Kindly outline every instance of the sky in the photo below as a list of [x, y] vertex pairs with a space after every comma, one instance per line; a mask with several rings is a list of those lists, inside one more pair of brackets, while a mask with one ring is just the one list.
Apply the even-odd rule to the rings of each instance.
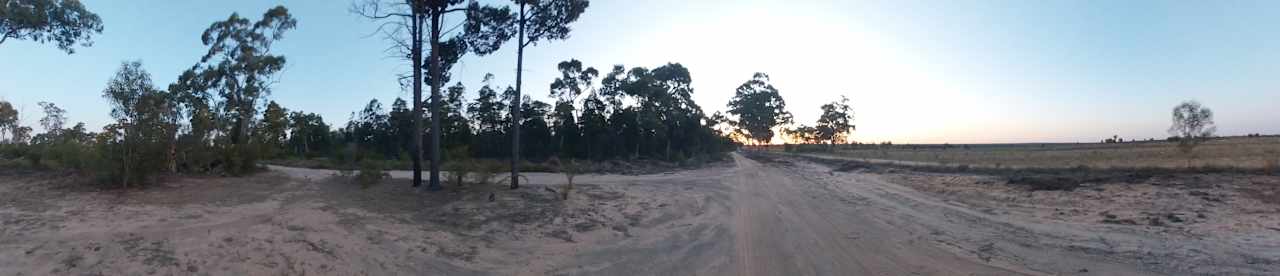
[[[1219, 135], [1280, 134], [1280, 1], [871, 1], [665, 0], [647, 1], [595, 0], [575, 24], [568, 40], [543, 42], [525, 50], [524, 93], [545, 101], [559, 61], [577, 59], [604, 72], [616, 64], [653, 68], [669, 63], [681, 63], [691, 71], [695, 99], [707, 113], [723, 110], [737, 87], [757, 72], [767, 73], [799, 123], [812, 124], [820, 114], [819, 105], [849, 96], [855, 113], [854, 139], [862, 142], [939, 143], [1093, 142], [1116, 135], [1132, 140], [1167, 137], [1172, 107], [1185, 100], [1197, 100], [1214, 110]], [[412, 97], [397, 84], [397, 74], [408, 72], [408, 63], [388, 56], [390, 43], [375, 33], [378, 24], [350, 13], [351, 0], [263, 1], [82, 0], [88, 9], [100, 15], [106, 27], [90, 47], [79, 47], [71, 56], [51, 45], [11, 40], [0, 45], [0, 100], [10, 101], [22, 111], [24, 125], [38, 126], [40, 100], [55, 103], [68, 111], [69, 122], [84, 122], [94, 130], [110, 121], [108, 105], [100, 94], [122, 61], [141, 60], [158, 87], [165, 87], [207, 51], [198, 37], [212, 22], [226, 19], [233, 12], [255, 19], [272, 6], [285, 5], [299, 22], [272, 50], [289, 59], [269, 97], [289, 109], [320, 113], [328, 123], [339, 126], [372, 98], [389, 105], [396, 97]], [[465, 84], [472, 99], [486, 73], [495, 73], [495, 86], [514, 85], [515, 51], [511, 42], [498, 52], [484, 57], [468, 56], [453, 68], [454, 80]]]

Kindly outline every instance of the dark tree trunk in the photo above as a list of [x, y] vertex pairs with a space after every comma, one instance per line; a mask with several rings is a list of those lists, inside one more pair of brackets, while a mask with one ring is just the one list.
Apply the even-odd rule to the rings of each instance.
[[441, 104], [440, 88], [442, 85], [443, 72], [441, 72], [441, 67], [439, 53], [441, 30], [440, 28], [442, 7], [438, 8], [432, 8], [436, 11], [431, 12], [431, 28], [430, 32], [431, 50], [429, 60], [430, 71], [433, 82], [431, 84], [431, 150], [430, 181], [427, 189], [431, 191], [436, 191], [441, 189], [440, 182], [440, 163], [441, 118], [440, 114]]
[[521, 92], [522, 76], [523, 54], [525, 35], [524, 31], [525, 27], [525, 4], [522, 2], [520, 6], [518, 28], [516, 84], [516, 91], [512, 106], [512, 138], [513, 140], [512, 149], [510, 189], [518, 189], [519, 185], [519, 170], [518, 166], [520, 159], [520, 152]]
[[414, 132], [412, 136], [412, 152], [411, 157], [413, 165], [413, 174], [412, 187], [420, 187], [422, 183], [422, 134], [423, 130], [422, 121], [422, 63], [422, 18], [416, 14], [411, 17], [411, 28], [410, 32], [411, 40], [412, 77], [413, 97], [413, 109], [412, 114], [413, 118]]

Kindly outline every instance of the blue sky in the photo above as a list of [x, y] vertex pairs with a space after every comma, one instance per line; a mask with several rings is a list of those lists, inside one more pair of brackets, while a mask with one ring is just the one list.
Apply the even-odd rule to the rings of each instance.
[[[866, 141], [977, 143], [984, 142], [1094, 141], [1113, 135], [1140, 139], [1165, 137], [1171, 108], [1182, 100], [1196, 99], [1215, 110], [1221, 135], [1280, 132], [1280, 1], [683, 1], [595, 1], [576, 24], [569, 40], [543, 43], [526, 50], [525, 93], [545, 99], [557, 62], [574, 57], [603, 71], [615, 64], [652, 67], [676, 61], [691, 69], [696, 100], [708, 113], [723, 109], [734, 89], [756, 71], [768, 73], [800, 123], [811, 123], [819, 115], [818, 106], [846, 94], [853, 102], [858, 128], [854, 139]], [[70, 119], [97, 128], [109, 121], [109, 107], [99, 95], [120, 61], [140, 59], [161, 88], [174, 80], [180, 72], [194, 64], [205, 50], [198, 39], [202, 30], [234, 12], [253, 18], [278, 3], [287, 6], [300, 23], [273, 50], [289, 59], [271, 98], [291, 109], [321, 113], [329, 124], [344, 125], [350, 113], [374, 97], [385, 103], [410, 95], [398, 87], [395, 75], [408, 69], [403, 62], [386, 56], [387, 42], [374, 34], [376, 24], [348, 13], [349, 0], [301, 1], [255, 1], [82, 0], [104, 19], [105, 31], [94, 38], [95, 45], [67, 55], [52, 46], [11, 40], [0, 45], [0, 97], [23, 109], [25, 125], [37, 125], [39, 100], [54, 102], [68, 110]], [[510, 46], [491, 56], [465, 58], [452, 72], [473, 94], [485, 72], [496, 74], [496, 85], [514, 84], [515, 51]]]

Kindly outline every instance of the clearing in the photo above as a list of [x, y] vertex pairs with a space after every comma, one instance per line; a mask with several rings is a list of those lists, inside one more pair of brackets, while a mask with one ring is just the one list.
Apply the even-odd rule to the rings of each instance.
[[82, 274], [285, 275], [319, 274], [340, 275], [1085, 275], [1208, 274], [1274, 275], [1280, 272], [1280, 177], [1237, 174], [1176, 174], [1113, 182], [1084, 183], [1072, 190], [1034, 190], [1001, 177], [968, 173], [938, 173], [869, 166], [848, 167], [836, 161], [758, 153], [734, 153], [732, 161], [694, 170], [648, 175], [583, 175], [569, 201], [562, 201], [545, 188], [558, 188], [564, 176], [530, 172], [528, 186], [513, 191], [497, 186], [448, 187], [437, 193], [417, 192], [395, 171], [392, 179], [367, 189], [324, 170], [272, 167], [272, 171], [244, 178], [176, 178], [143, 190], [100, 191], [74, 180], [78, 177], [44, 172], [0, 172], [0, 275]]

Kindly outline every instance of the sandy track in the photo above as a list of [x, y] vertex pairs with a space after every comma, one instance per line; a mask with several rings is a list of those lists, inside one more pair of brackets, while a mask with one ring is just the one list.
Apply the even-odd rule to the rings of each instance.
[[[229, 275], [795, 275], [1041, 275], [1268, 274], [1269, 253], [1256, 254], [1251, 263], [1222, 261], [1242, 251], [1275, 249], [1267, 246], [1234, 248], [1207, 241], [1187, 241], [1067, 223], [1052, 223], [1002, 215], [991, 206], [975, 207], [900, 182], [896, 175], [835, 172], [824, 166], [795, 159], [762, 163], [733, 153], [733, 163], [674, 173], [635, 176], [597, 175], [582, 176], [571, 200], [561, 202], [543, 188], [558, 188], [562, 178], [553, 174], [530, 174], [527, 187], [512, 191], [499, 186], [454, 188], [435, 193], [417, 192], [399, 177], [367, 190], [332, 176], [330, 171], [273, 167], [273, 172], [246, 178], [178, 179], [158, 187], [124, 193], [95, 191], [40, 175], [0, 179], [0, 275], [86, 274]], [[1133, 251], [1124, 248], [1192, 248], [1199, 251]], [[1219, 259], [1197, 259], [1168, 252], [1200, 252]], [[1194, 270], [1172, 264], [1181, 261], [1195, 264]], [[1162, 252], [1167, 254], [1146, 256], [1132, 252]]]

